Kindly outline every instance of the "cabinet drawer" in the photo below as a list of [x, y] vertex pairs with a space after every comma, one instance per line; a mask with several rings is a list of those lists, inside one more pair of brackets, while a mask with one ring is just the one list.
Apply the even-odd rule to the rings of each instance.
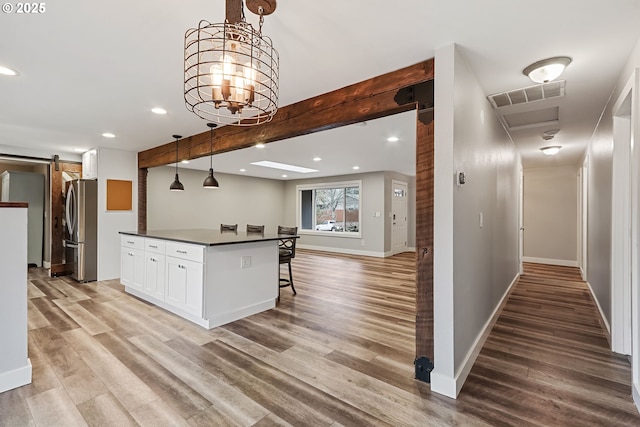
[[194, 262], [203, 263], [204, 259], [204, 246], [187, 244], [183, 243], [173, 242], [166, 242], [166, 255], [178, 258], [194, 261]]
[[137, 249], [144, 250], [144, 243], [145, 239], [142, 237], [122, 234], [121, 237], [121, 245], [124, 247], [134, 248]]
[[166, 242], [162, 240], [147, 238], [145, 240], [145, 251], [160, 254], [165, 254], [165, 250]]

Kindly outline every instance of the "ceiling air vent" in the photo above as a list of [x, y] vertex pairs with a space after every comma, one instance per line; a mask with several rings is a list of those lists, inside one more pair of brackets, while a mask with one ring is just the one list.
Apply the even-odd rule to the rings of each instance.
[[522, 104], [555, 98], [564, 96], [565, 88], [565, 80], [551, 82], [546, 84], [541, 84], [511, 91], [489, 95], [488, 98], [494, 108], [498, 109], [506, 106]]

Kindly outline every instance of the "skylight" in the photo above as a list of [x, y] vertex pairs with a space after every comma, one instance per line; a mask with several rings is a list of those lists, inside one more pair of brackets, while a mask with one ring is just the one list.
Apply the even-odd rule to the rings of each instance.
[[259, 161], [251, 163], [253, 165], [283, 170], [301, 173], [305, 173], [318, 172], [318, 170], [303, 167], [292, 165], [275, 162], [269, 161]]

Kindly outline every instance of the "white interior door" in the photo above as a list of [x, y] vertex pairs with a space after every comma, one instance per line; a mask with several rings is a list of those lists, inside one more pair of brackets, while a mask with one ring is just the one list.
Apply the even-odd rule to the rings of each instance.
[[392, 187], [392, 247], [391, 249], [393, 254], [404, 252], [408, 250], [407, 242], [408, 238], [407, 216], [408, 208], [408, 196], [407, 192], [408, 184], [404, 182], [392, 180]]

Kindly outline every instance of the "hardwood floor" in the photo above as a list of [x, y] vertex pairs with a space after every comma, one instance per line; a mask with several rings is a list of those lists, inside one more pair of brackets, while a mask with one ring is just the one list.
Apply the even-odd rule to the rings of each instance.
[[415, 344], [415, 254], [407, 253], [384, 259], [339, 255], [299, 250], [293, 264], [297, 297], [283, 287], [279, 305], [272, 310], [208, 331], [124, 293], [117, 280], [79, 285], [68, 278], [48, 278], [42, 270], [31, 270], [29, 286], [29, 352], [33, 368], [33, 384], [0, 394], [0, 426], [126, 426], [131, 425], [154, 426], [269, 426], [278, 425], [311, 426], [549, 425], [553, 426], [640, 425], [640, 417], [631, 401], [628, 360], [610, 352], [586, 286], [572, 269], [529, 266], [516, 286], [457, 401], [431, 393], [428, 385], [412, 379]]

